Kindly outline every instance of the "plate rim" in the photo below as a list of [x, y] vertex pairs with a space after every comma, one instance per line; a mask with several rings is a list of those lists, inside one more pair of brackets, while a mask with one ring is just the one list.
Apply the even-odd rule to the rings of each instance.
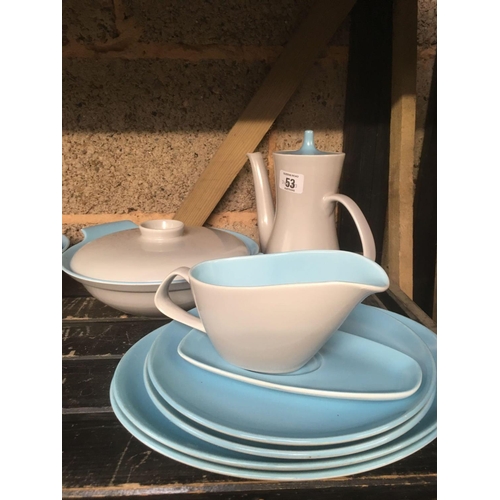
[[146, 434], [123, 415], [116, 411], [116, 402], [113, 402], [113, 395], [110, 394], [111, 403], [116, 416], [122, 425], [137, 439], [146, 446], [158, 453], [195, 468], [234, 477], [259, 480], [279, 480], [296, 481], [325, 479], [350, 475], [377, 469], [400, 460], [418, 451], [434, 440], [437, 436], [437, 429], [433, 429], [427, 434], [413, 443], [398, 450], [373, 459], [352, 464], [313, 470], [288, 470], [282, 471], [253, 469], [218, 463], [184, 453], [168, 446], [160, 443]]

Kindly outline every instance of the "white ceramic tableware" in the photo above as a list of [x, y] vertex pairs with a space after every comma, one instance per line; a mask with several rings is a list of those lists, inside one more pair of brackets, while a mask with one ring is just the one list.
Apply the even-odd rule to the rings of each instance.
[[[157, 317], [165, 317], [154, 305], [154, 296], [161, 282], [170, 271], [179, 265], [191, 265], [207, 258], [239, 254], [252, 255], [259, 252], [258, 245], [251, 239], [241, 234], [225, 230], [202, 228], [183, 228], [175, 221], [149, 221], [140, 227], [131, 221], [121, 221], [82, 228], [84, 240], [63, 252], [62, 261], [62, 270], [82, 284], [90, 294], [105, 304], [125, 313], [142, 316]], [[182, 279], [172, 284], [172, 300], [181, 307], [188, 309], [195, 306], [189, 284]]]
[[[206, 333], [217, 351], [227, 362], [248, 370], [270, 373], [286, 373], [298, 370], [313, 357], [342, 323], [355, 306], [368, 296], [386, 290], [389, 285], [389, 279], [385, 271], [373, 261], [351, 252], [319, 250], [291, 252], [205, 261], [191, 268], [184, 267], [174, 270], [159, 287], [155, 297], [155, 303], [158, 309], [169, 317]], [[170, 283], [179, 275], [190, 283], [200, 318], [193, 316], [176, 305], [169, 296]]]
[[71, 261], [71, 266], [74, 272], [92, 279], [123, 282], [161, 282], [173, 270], [181, 266], [191, 266], [205, 260], [211, 260], [217, 258], [249, 255], [244, 242], [232, 234], [203, 227], [187, 227], [183, 222], [175, 220], [150, 220], [140, 224], [138, 228], [118, 232], [104, 236], [90, 242], [76, 252]]
[[274, 208], [268, 174], [261, 152], [247, 154], [252, 169], [255, 187], [260, 243], [263, 252], [268, 253], [313, 249], [340, 249], [335, 226], [335, 206], [337, 202], [342, 204], [352, 216], [362, 241], [363, 255], [375, 261], [376, 253], [374, 238], [364, 215], [356, 203], [346, 195], [339, 194], [338, 190], [345, 154], [320, 151], [314, 145], [313, 131], [307, 130], [304, 134], [303, 146], [298, 151], [281, 151], [273, 153], [275, 167], [276, 203], [276, 211]]

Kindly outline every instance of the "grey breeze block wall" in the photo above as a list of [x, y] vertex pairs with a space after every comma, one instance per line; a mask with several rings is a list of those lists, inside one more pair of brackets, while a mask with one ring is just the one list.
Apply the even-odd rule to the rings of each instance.
[[[247, 104], [266, 76], [273, 63], [312, 5], [313, 0], [267, 0], [258, 2], [247, 0], [63, 0], [63, 93], [62, 230], [74, 244], [82, 239], [81, 227], [128, 218], [136, 222], [155, 218], [172, 217]], [[272, 169], [272, 151], [299, 148], [303, 129], [313, 128], [319, 149], [341, 151], [348, 54], [349, 22], [347, 17], [259, 146]], [[418, 27], [417, 103], [415, 165], [419, 164], [427, 102], [436, 50], [436, 0], [419, 0]], [[257, 240], [255, 197], [248, 161], [209, 219], [207, 225], [237, 230]]]

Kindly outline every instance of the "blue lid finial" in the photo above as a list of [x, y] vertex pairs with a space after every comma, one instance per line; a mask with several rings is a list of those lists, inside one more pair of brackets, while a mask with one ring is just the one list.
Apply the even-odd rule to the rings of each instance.
[[315, 147], [314, 142], [314, 132], [311, 130], [306, 130], [304, 133], [303, 143], [301, 148], [296, 152], [300, 154], [312, 155], [317, 154], [321, 154], [321, 152]]
[[303, 147], [305, 146], [309, 148], [314, 148], [315, 150], [314, 141], [314, 132], [311, 130], [307, 130], [304, 132]]

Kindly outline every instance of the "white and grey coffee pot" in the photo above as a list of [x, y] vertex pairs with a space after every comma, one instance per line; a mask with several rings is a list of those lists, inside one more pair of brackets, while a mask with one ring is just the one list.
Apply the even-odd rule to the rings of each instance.
[[354, 220], [360, 236], [364, 256], [372, 260], [376, 259], [376, 250], [373, 235], [366, 219], [359, 207], [351, 198], [338, 192], [345, 153], [324, 152], [315, 148], [313, 130], [305, 130], [302, 148], [295, 151], [281, 151], [273, 153], [275, 167], [276, 193], [276, 209], [274, 205], [267, 170], [261, 152], [247, 153], [252, 170], [255, 187], [260, 245], [262, 253], [275, 253], [299, 250], [328, 249], [339, 249], [335, 220], [335, 206], [338, 201], [348, 210]]

